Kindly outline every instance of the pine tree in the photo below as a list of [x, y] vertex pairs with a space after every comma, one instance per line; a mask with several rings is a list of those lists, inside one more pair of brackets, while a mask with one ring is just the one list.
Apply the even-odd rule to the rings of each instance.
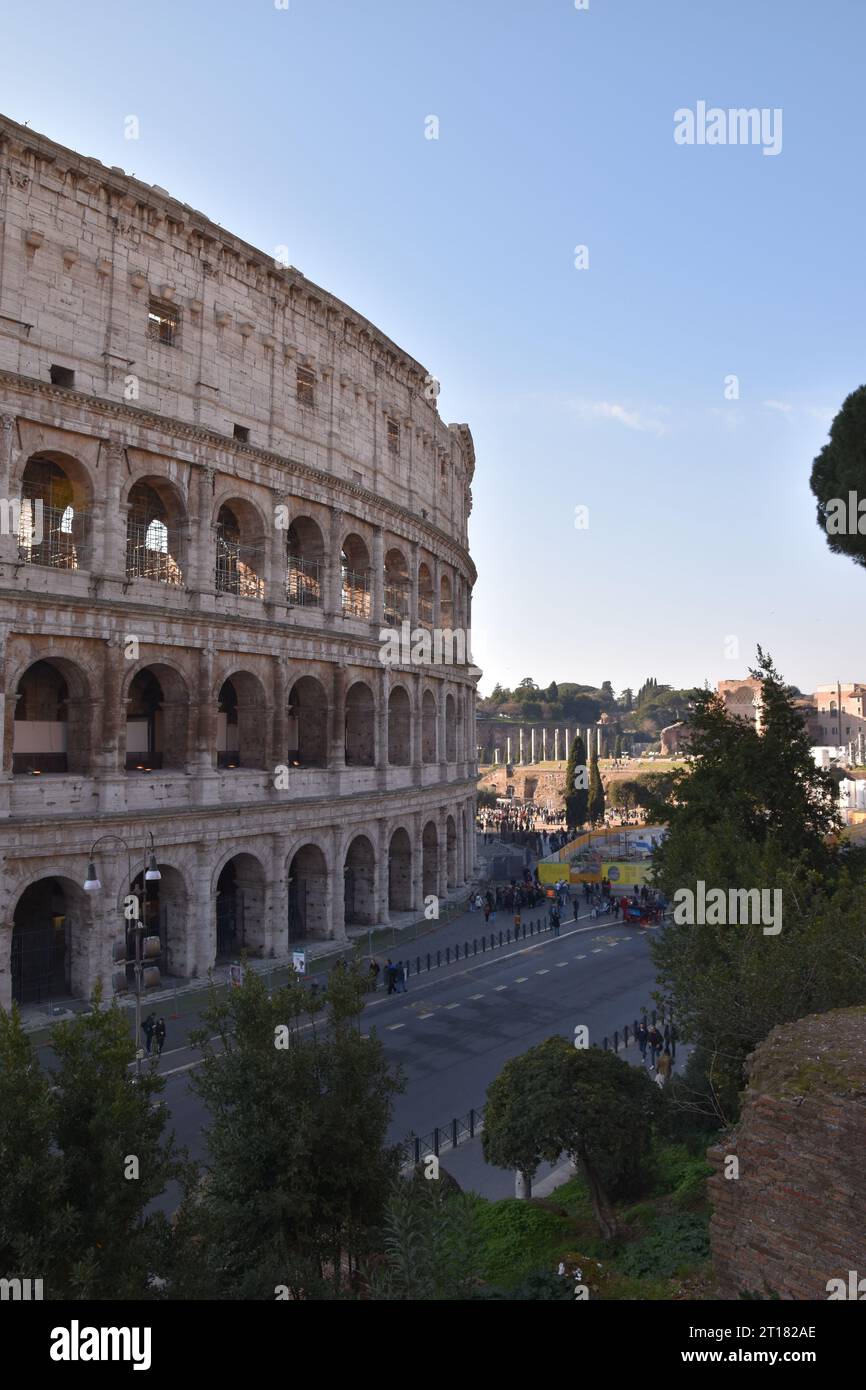
[[588, 813], [590, 822], [594, 825], [602, 821], [604, 817], [605, 805], [605, 796], [599, 768], [597, 754], [593, 754], [590, 765], [588, 801]]
[[573, 742], [567, 763], [564, 794], [563, 798], [568, 829], [578, 829], [586, 822], [589, 797], [586, 758], [586, 748], [583, 740], [578, 734]]

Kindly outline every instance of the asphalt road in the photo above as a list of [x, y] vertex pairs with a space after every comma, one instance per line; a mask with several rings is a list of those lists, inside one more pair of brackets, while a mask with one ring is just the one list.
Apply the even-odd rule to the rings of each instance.
[[[559, 938], [550, 933], [410, 979], [407, 994], [372, 996], [362, 1017], [362, 1030], [379, 1035], [389, 1058], [402, 1066], [408, 1083], [405, 1093], [396, 1099], [391, 1138], [402, 1139], [410, 1130], [423, 1135], [484, 1103], [486, 1089], [508, 1059], [557, 1033], [572, 1039], [576, 1025], [587, 1025], [591, 1044], [632, 1022], [650, 1002], [653, 978], [646, 931], [614, 922], [586, 920], [564, 924]], [[164, 1053], [159, 1069], [167, 1078], [165, 1097], [178, 1140], [196, 1157], [205, 1157], [202, 1133], [208, 1115], [187, 1085], [199, 1053], [182, 1043]], [[478, 1143], [444, 1157], [443, 1164], [464, 1185], [491, 1197], [513, 1191], [513, 1176], [485, 1167]]]

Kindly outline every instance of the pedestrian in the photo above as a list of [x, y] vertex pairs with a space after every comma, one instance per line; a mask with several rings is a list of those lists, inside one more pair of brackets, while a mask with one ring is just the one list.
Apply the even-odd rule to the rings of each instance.
[[475, 899], [475, 910], [481, 910], [482, 906], [482, 898], [480, 893], [477, 893]]
[[515, 939], [517, 939], [521, 926], [521, 916], [519, 908], [514, 912], [514, 925]]
[[643, 1062], [646, 1060], [646, 1054], [649, 1038], [649, 1034], [646, 1023], [643, 1019], [637, 1028], [637, 1040]]
[[661, 1087], [666, 1085], [670, 1077], [672, 1068], [672, 1058], [668, 1047], [665, 1046], [658, 1061], [656, 1079]]
[[158, 1056], [162, 1055], [164, 1045], [166, 1037], [166, 1026], [163, 1016], [157, 1020], [154, 1030], [154, 1036], [156, 1040]]
[[672, 1060], [675, 1060], [676, 1052], [676, 1045], [678, 1038], [678, 1033], [675, 1024], [671, 1021], [669, 1032], [669, 1041]]
[[485, 900], [484, 907], [484, 917], [485, 925], [487, 924], [490, 918], [490, 912], [491, 912], [489, 903]]
[[378, 983], [378, 977], [380, 973], [380, 967], [377, 960], [372, 959], [369, 967], [370, 983], [370, 987], [373, 992], [377, 991]]
[[146, 1054], [150, 1056], [154, 1030], [156, 1025], [156, 1018], [155, 1014], [151, 1012], [143, 1022], [141, 1026], [142, 1031], [145, 1037], [146, 1045]]
[[407, 992], [407, 967], [401, 960], [395, 967], [396, 988], [398, 993], [403, 993]]
[[395, 968], [390, 958], [388, 958], [385, 967], [385, 976], [388, 996], [395, 992]]
[[654, 1069], [656, 1065], [656, 1059], [663, 1047], [663, 1036], [654, 1024], [649, 1030], [648, 1038], [651, 1055], [651, 1062]]
[[554, 908], [552, 915], [552, 923], [554, 934], [557, 938], [560, 934], [561, 919], [559, 911]]

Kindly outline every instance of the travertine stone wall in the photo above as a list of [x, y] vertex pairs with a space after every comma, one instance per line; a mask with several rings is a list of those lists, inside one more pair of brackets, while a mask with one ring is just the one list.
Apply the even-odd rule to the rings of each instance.
[[[254, 953], [281, 956], [289, 952], [291, 919], [311, 936], [343, 936], [348, 925], [388, 920], [390, 910], [423, 909], [423, 885], [442, 894], [473, 876], [476, 670], [456, 642], [432, 663], [405, 651], [384, 663], [382, 630], [404, 619], [426, 630], [469, 631], [475, 570], [466, 545], [475, 454], [469, 427], [442, 422], [432, 374], [342, 301], [171, 196], [0, 117], [0, 1003], [8, 1004], [21, 971], [21, 941], [27, 925], [66, 936], [60, 967], [68, 992], [80, 996], [111, 973], [111, 950], [130, 876], [126, 852], [114, 838], [97, 848], [100, 894], [81, 892], [92, 842], [107, 834], [130, 842], [134, 879], [151, 833], [162, 873], [158, 906], [164, 970], [184, 977], [204, 974], [225, 943], [219, 896], [242, 900], [243, 946]], [[21, 543], [22, 496], [32, 497], [33, 468], [55, 471], [61, 500], [45, 515], [46, 543]], [[160, 568], [141, 573], [131, 557], [142, 487], [166, 537]], [[149, 766], [137, 768], [143, 679], [157, 681], [158, 705], [148, 736], [159, 744]], [[50, 692], [34, 682], [34, 664], [46, 662], [64, 690], [52, 721]], [[152, 335], [150, 314], [161, 307], [174, 322], [170, 343]], [[226, 509], [239, 527], [226, 583]], [[45, 741], [44, 766], [20, 751]], [[236, 712], [225, 703], [227, 681], [236, 693]]]

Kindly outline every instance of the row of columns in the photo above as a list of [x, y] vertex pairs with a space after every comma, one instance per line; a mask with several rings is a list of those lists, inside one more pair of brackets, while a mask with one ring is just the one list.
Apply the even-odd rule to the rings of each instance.
[[[506, 763], [511, 764], [515, 762], [522, 764], [545, 762], [551, 757], [555, 761], [566, 760], [570, 754], [573, 738], [582, 734], [590, 757], [594, 748], [600, 758], [603, 748], [603, 726], [597, 725], [572, 730], [568, 725], [563, 730], [556, 726], [553, 730], [543, 727], [539, 730], [535, 726], [519, 727], [515, 741], [511, 735], [506, 735]], [[495, 765], [501, 762], [501, 749], [497, 746], [493, 751]]]

